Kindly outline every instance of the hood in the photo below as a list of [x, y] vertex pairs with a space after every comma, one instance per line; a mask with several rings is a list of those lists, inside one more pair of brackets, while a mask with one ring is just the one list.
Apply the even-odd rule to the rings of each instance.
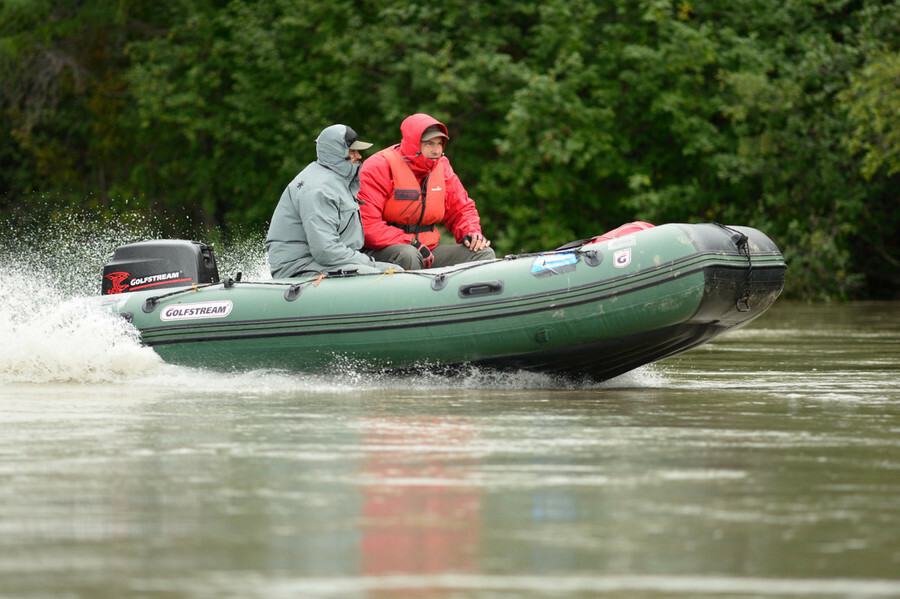
[[427, 159], [420, 154], [420, 143], [422, 135], [427, 128], [434, 125], [439, 126], [444, 133], [448, 134], [446, 126], [436, 119], [426, 114], [418, 113], [410, 116], [403, 120], [401, 127], [402, 140], [400, 144], [400, 152], [416, 173], [429, 172], [434, 168], [436, 161]]
[[335, 124], [324, 129], [316, 139], [317, 162], [321, 165], [349, 180], [353, 179], [358, 173], [359, 165], [353, 164], [349, 159], [349, 146], [356, 140], [356, 136], [348, 126], [341, 124]]

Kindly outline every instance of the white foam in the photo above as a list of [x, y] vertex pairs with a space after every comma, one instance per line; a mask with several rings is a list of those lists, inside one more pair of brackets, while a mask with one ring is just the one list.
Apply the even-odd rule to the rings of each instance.
[[86, 215], [69, 215], [45, 224], [15, 227], [6, 224], [0, 256], [7, 273], [0, 288], [0, 383], [42, 383], [59, 382], [92, 383], [118, 381], [124, 377], [140, 376], [158, 369], [162, 362], [152, 350], [140, 345], [137, 332], [123, 319], [89, 298], [99, 297], [103, 265], [111, 258], [115, 248], [122, 244], [160, 236], [155, 227], [134, 219], [129, 223], [101, 223]]
[[140, 346], [136, 332], [125, 320], [94, 302], [69, 300], [61, 296], [56, 288], [44, 284], [36, 285], [34, 275], [19, 272], [7, 277], [0, 291], [0, 382], [98, 382], [118, 380], [124, 376], [147, 371], [158, 366], [160, 360], [152, 350]]

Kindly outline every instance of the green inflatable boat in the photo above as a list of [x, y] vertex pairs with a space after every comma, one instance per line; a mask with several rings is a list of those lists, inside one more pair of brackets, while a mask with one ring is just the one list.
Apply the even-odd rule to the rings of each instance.
[[555, 250], [437, 269], [373, 275], [338, 273], [281, 280], [242, 281], [239, 273], [220, 279], [212, 249], [203, 243], [181, 240], [154, 240], [120, 246], [103, 272], [103, 300], [128, 319], [139, 332], [141, 341], [170, 363], [216, 369], [282, 369], [298, 372], [334, 372], [335, 363], [361, 371], [455, 368], [470, 365], [504, 370], [521, 369], [595, 380], [608, 379], [645, 364], [678, 354], [752, 321], [772, 305], [784, 287], [785, 263], [776, 245], [766, 235], [750, 227], [709, 224], [668, 224], [654, 227], [626, 227], [600, 237], [571, 243]]

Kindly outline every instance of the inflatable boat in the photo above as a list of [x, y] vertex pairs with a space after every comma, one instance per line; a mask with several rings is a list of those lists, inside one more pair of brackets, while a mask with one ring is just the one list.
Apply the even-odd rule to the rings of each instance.
[[600, 381], [695, 347], [752, 321], [771, 306], [784, 287], [785, 263], [776, 245], [760, 231], [749, 227], [712, 224], [665, 224], [627, 227], [546, 252], [512, 255], [499, 259], [436, 269], [370, 275], [342, 272], [280, 280], [243, 281], [239, 272], [220, 279], [213, 250], [203, 243], [185, 240], [152, 240], [120, 246], [104, 269], [101, 300], [130, 321], [139, 332], [141, 341], [170, 363], [216, 369], [274, 369], [312, 373], [351, 368], [362, 371], [459, 368], [468, 366], [535, 371]]

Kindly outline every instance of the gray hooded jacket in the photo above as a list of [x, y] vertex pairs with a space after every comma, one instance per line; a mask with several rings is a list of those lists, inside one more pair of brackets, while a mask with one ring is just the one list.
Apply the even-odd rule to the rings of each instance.
[[297, 175], [285, 189], [274, 212], [265, 242], [271, 274], [275, 278], [285, 278], [304, 273], [325, 273], [341, 269], [348, 270], [355, 269], [362, 273], [381, 272], [391, 265], [376, 262], [369, 256], [360, 252], [364, 238], [356, 195], [359, 190], [358, 165], [349, 161], [349, 146], [355, 139], [355, 134], [347, 135], [349, 127], [337, 124], [325, 128], [316, 139], [317, 161], [310, 164]]

